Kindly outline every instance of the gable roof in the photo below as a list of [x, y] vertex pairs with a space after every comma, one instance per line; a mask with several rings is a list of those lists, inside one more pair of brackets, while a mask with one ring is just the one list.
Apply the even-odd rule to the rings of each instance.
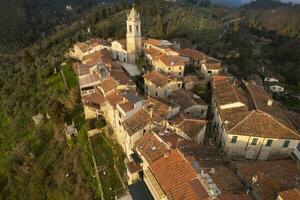
[[176, 66], [184, 66], [185, 64], [183, 59], [179, 56], [171, 55], [173, 56], [167, 55], [163, 55], [157, 58], [162, 61], [165, 65], [169, 67]]
[[144, 75], [144, 77], [145, 79], [150, 81], [156, 85], [161, 87], [169, 83], [172, 79], [167, 76], [156, 71], [152, 71]]
[[253, 110], [250, 114], [249, 114], [234, 127], [229, 131], [230, 134], [247, 135], [259, 137], [269, 138], [286, 139], [291, 139], [300, 140], [300, 135], [299, 135], [294, 131], [290, 129], [276, 120], [271, 116], [265, 113], [258, 111]]
[[199, 96], [195, 95], [192, 91], [188, 90], [179, 89], [181, 90], [173, 91], [169, 96], [169, 100], [173, 103], [177, 104], [184, 110], [192, 106], [197, 105], [202, 105], [207, 106], [207, 105]]
[[101, 86], [105, 93], [115, 88], [118, 84], [118, 83], [114, 78], [110, 76], [110, 77], [105, 78], [101, 83]]
[[[243, 177], [244, 180], [250, 184], [251, 184], [254, 190], [258, 195], [262, 199], [276, 199], [278, 193], [287, 190], [292, 189], [296, 187], [300, 187], [296, 177], [300, 177], [300, 170], [297, 166], [296, 161], [292, 160], [287, 160], [283, 159], [281, 160], [265, 161], [261, 161], [242, 163], [237, 165], [239, 171]], [[258, 176], [256, 184], [252, 184], [252, 178], [256, 175]]]
[[208, 56], [202, 52], [201, 52], [197, 50], [188, 48], [183, 48], [185, 49], [180, 49], [179, 52], [181, 56], [187, 57], [193, 59], [191, 60], [195, 60], [199, 61], [203, 60]]
[[143, 109], [141, 109], [129, 118], [122, 122], [122, 124], [124, 128], [130, 136], [131, 136], [138, 131], [146, 127], [150, 122], [151, 121], [149, 113]]
[[188, 199], [191, 200], [205, 199], [205, 198], [209, 197], [207, 192], [199, 180], [197, 174], [194, 170], [191, 165], [184, 157], [179, 151], [180, 150], [176, 149], [170, 152], [168, 156], [162, 157], [150, 164], [150, 168], [161, 187], [169, 199], [176, 200]]
[[100, 105], [105, 102], [105, 98], [101, 92], [96, 86], [95, 88], [95, 92], [89, 95], [86, 95], [81, 98], [86, 102], [93, 103]]
[[171, 107], [165, 104], [161, 101], [158, 100], [151, 97], [148, 97], [147, 99], [143, 101], [143, 106], [146, 107], [144, 108], [149, 110], [151, 109], [153, 110], [153, 114], [156, 115], [161, 118], [165, 118], [170, 112], [171, 111]]
[[153, 134], [149, 133], [146, 134], [135, 142], [135, 147], [139, 150], [142, 155], [147, 161], [149, 163], [151, 163], [163, 156], [164, 156], [164, 154], [170, 151], [168, 147]]
[[158, 46], [161, 42], [162, 41], [155, 39], [150, 39], [152, 38], [148, 39], [143, 43], [145, 44], [149, 44], [154, 46]]

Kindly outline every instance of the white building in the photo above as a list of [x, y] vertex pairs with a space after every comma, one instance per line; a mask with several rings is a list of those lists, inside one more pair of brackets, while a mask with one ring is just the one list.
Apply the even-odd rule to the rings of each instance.
[[258, 159], [265, 160], [273, 157], [290, 156], [300, 142], [300, 135], [290, 122], [278, 102], [273, 101], [264, 88], [253, 83], [243, 82], [242, 86], [234, 86], [230, 78], [217, 76], [213, 78], [212, 86], [213, 90], [212, 107], [214, 111], [214, 129], [218, 134], [216, 139], [224, 152], [228, 155], [234, 157], [243, 157], [254, 160]]

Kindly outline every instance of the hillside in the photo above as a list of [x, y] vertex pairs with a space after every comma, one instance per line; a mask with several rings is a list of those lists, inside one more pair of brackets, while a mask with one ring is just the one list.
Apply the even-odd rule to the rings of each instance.
[[[53, 31], [55, 26], [62, 24], [69, 23], [77, 19], [79, 19], [82, 14], [87, 12], [94, 6], [98, 4], [98, 0], [14, 0], [8, 1], [4, 0], [0, 0], [0, 52], [5, 52], [15, 50], [27, 46], [36, 40], [46, 36], [49, 32]], [[67, 9], [67, 5], [71, 6]]]
[[259, 1], [250, 3], [246, 5], [242, 8], [245, 16], [244, 23], [249, 27], [261, 31], [270, 32], [287, 37], [295, 39], [300, 40], [300, 5], [292, 5], [280, 3], [279, 1], [269, 1], [261, 0]]

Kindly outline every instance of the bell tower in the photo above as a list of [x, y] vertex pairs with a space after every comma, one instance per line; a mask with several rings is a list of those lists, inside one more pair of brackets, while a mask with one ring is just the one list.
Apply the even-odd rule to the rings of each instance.
[[133, 6], [129, 14], [127, 14], [127, 36], [126, 34], [127, 42], [127, 48], [128, 58], [128, 62], [132, 64], [135, 64], [136, 59], [141, 52], [141, 25], [140, 14], [138, 13], [133, 4]]

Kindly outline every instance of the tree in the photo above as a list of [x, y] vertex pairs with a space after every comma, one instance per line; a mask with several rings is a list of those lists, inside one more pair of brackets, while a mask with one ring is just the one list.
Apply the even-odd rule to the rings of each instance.
[[22, 59], [23, 63], [27, 65], [28, 64], [32, 64], [34, 61], [34, 59], [31, 54], [26, 48], [23, 52], [22, 57]]

